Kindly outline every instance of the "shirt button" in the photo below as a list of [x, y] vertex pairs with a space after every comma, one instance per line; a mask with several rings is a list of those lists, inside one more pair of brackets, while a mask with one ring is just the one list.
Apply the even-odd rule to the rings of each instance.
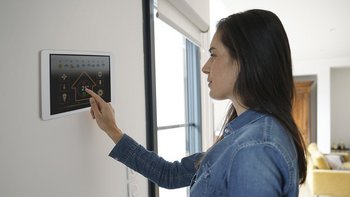
[[229, 129], [225, 128], [224, 131], [225, 134], [228, 134], [229, 133]]

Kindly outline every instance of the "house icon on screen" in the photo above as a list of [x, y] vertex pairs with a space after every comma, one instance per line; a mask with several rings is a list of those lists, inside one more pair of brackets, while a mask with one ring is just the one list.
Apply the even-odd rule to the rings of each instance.
[[75, 95], [75, 101], [85, 100], [89, 98], [90, 96], [86, 93], [85, 88], [87, 88], [93, 90], [93, 89], [96, 85], [96, 84], [92, 79], [86, 72], [82, 72], [77, 78], [73, 84], [72, 84], [71, 88], [74, 89]]

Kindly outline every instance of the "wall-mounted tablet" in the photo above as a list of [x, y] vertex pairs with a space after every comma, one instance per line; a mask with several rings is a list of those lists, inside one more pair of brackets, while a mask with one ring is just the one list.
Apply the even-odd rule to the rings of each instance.
[[111, 67], [112, 57], [110, 53], [102, 52], [72, 51], [52, 50], [41, 50], [41, 83], [42, 105], [42, 119], [45, 120], [64, 116], [83, 111], [89, 110], [89, 95], [85, 92], [85, 88], [89, 88], [102, 97], [107, 102], [111, 102]]

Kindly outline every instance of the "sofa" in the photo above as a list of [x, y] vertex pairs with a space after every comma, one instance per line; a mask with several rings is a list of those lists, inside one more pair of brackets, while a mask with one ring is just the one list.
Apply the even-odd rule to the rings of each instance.
[[350, 160], [349, 153], [342, 153], [322, 154], [319, 150], [316, 143], [312, 143], [308, 145], [308, 169], [307, 182], [310, 188], [311, 192], [315, 195], [327, 195], [339, 197], [350, 197]]

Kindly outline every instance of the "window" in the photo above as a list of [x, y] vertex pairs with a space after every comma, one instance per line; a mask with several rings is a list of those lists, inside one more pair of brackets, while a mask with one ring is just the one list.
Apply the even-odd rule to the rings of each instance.
[[[185, 156], [193, 153], [201, 151], [201, 113], [200, 108], [201, 104], [200, 95], [200, 58], [199, 47], [197, 46], [183, 35], [156, 17], [154, 8], [153, 1], [144, 0], [144, 17], [145, 21], [144, 25], [145, 55], [145, 80], [146, 98], [147, 148], [158, 153], [161, 156], [169, 161], [179, 160]], [[172, 197], [184, 197], [188, 196], [188, 189], [184, 188], [175, 190], [168, 190], [156, 187], [153, 183], [149, 182], [149, 196]]]
[[[155, 33], [155, 62], [156, 96], [157, 122], [157, 145], [158, 154], [169, 161], [174, 161], [193, 153], [198, 152], [201, 148], [201, 143], [200, 128], [201, 123], [200, 118], [200, 89], [199, 76], [200, 72], [199, 63], [199, 51], [197, 46], [187, 39], [180, 33], [160, 20], [156, 18], [154, 27]], [[174, 197], [187, 196], [187, 188], [170, 190], [159, 188], [159, 197]]]

